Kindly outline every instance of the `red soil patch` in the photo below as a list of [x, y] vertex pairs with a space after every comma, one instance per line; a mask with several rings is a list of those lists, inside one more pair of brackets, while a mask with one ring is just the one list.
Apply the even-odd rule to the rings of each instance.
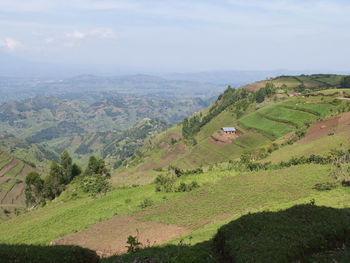
[[174, 133], [170, 133], [172, 134], [169, 134], [169, 138], [177, 140], [179, 140], [183, 137], [179, 135]]
[[52, 245], [76, 245], [94, 250], [101, 256], [105, 257], [117, 254], [122, 254], [127, 251], [126, 244], [127, 239], [130, 235], [134, 236], [138, 235], [139, 240], [144, 246], [158, 244], [180, 236], [190, 231], [189, 229], [182, 227], [154, 222], [146, 222], [138, 221], [130, 216], [122, 215], [124, 216], [115, 216], [106, 221], [98, 223], [81, 232], [72, 234], [56, 240], [50, 243]]
[[239, 132], [238, 132], [234, 134], [227, 134], [222, 131], [221, 131], [217, 133], [208, 138], [208, 141], [215, 146], [217, 146], [219, 147], [230, 143], [237, 138], [243, 133]]
[[0, 170], [0, 176], [3, 176], [13, 168], [17, 165], [17, 161], [14, 159], [12, 161]]
[[160, 163], [156, 163], [151, 160], [148, 161], [138, 168], [138, 172], [150, 170], [157, 168], [165, 167], [165, 166], [169, 165], [172, 161], [176, 160], [179, 156], [185, 153], [186, 153], [186, 148], [185, 144], [181, 143], [176, 143], [173, 148], [169, 148], [169, 150], [161, 156], [162, 161]]
[[161, 141], [160, 146], [162, 149], [167, 149], [169, 146], [170, 145], [166, 142], [162, 142]]
[[350, 112], [348, 112], [339, 115], [333, 118], [326, 120], [317, 122], [310, 126], [305, 137], [298, 141], [297, 144], [301, 144], [310, 142], [321, 138], [325, 136], [331, 135], [338, 132], [346, 131], [350, 131]]
[[244, 86], [243, 88], [250, 91], [256, 91], [260, 89], [260, 88], [264, 88], [266, 86], [266, 82], [264, 81], [260, 81], [262, 82], [258, 82]]

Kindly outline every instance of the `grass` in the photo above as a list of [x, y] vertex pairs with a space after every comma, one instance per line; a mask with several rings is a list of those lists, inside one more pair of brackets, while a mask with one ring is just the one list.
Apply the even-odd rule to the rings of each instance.
[[289, 107], [293, 109], [301, 110], [312, 113], [312, 114], [316, 114], [320, 116], [324, 116], [325, 114], [329, 112], [329, 111], [333, 106], [330, 104], [310, 104], [300, 103], [296, 102], [298, 103], [288, 103], [284, 104], [285, 107]]
[[317, 165], [305, 165], [279, 170], [248, 173], [235, 176], [230, 175], [230, 171], [223, 171], [227, 176], [215, 183], [204, 185], [200, 188], [180, 198], [169, 201], [163, 204], [138, 213], [138, 217], [142, 220], [150, 220], [165, 223], [169, 223], [191, 228], [197, 229], [209, 223], [223, 220], [222, 216], [226, 214], [226, 218], [247, 213], [247, 212], [270, 206], [303, 198], [315, 192], [313, 186], [317, 183], [327, 182], [331, 180], [328, 175], [328, 167]]
[[288, 108], [282, 107], [278, 105], [274, 105], [274, 106], [263, 109], [258, 113], [263, 114], [263, 116], [267, 116], [267, 117], [277, 121], [283, 122], [290, 123], [297, 127], [301, 127], [308, 123], [312, 123], [312, 122], [316, 121], [317, 117], [313, 114], [301, 111]]
[[[182, 193], [156, 193], [154, 184], [145, 186], [123, 189], [118, 189], [104, 196], [95, 199], [88, 197], [70, 200], [67, 195], [43, 208], [40, 208], [30, 213], [24, 214], [7, 221], [0, 224], [0, 242], [14, 244], [23, 243], [27, 244], [44, 245], [55, 239], [74, 232], [80, 231], [98, 222], [108, 219], [117, 214], [128, 214], [140, 210], [139, 205], [143, 200], [149, 198], [157, 205], [173, 197], [180, 197]], [[125, 204], [125, 199], [131, 199], [131, 203]]]
[[14, 159], [10, 156], [6, 156], [5, 158], [0, 161], [0, 169], [1, 169], [7, 165], [7, 164], [12, 163], [10, 162]]
[[239, 120], [239, 124], [243, 125], [245, 127], [253, 129], [264, 133], [272, 137], [273, 138], [277, 138], [282, 136], [294, 130], [294, 128], [287, 124], [278, 122], [264, 118], [261, 116], [256, 112], [244, 117]]
[[319, 154], [323, 155], [329, 153], [330, 150], [338, 148], [346, 147], [350, 147], [350, 143], [349, 142], [350, 138], [350, 134], [346, 131], [344, 132], [338, 133], [332, 136], [327, 136], [307, 143], [301, 144], [297, 144], [289, 145], [282, 147], [276, 151], [272, 152], [270, 156], [263, 160], [268, 161], [276, 162], [285, 161], [289, 160], [292, 156], [298, 157], [305, 156], [309, 156], [312, 154]]

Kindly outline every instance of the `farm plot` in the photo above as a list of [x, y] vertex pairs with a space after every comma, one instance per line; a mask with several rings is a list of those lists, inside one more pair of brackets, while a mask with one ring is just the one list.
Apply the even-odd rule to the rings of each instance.
[[313, 114], [295, 109], [287, 108], [280, 106], [273, 106], [275, 107], [271, 107], [264, 109], [262, 109], [259, 113], [267, 118], [281, 122], [283, 122], [291, 124], [297, 127], [301, 127], [308, 123], [312, 123], [312, 122], [316, 121], [317, 117], [315, 114]]
[[245, 127], [259, 131], [265, 134], [274, 138], [277, 138], [282, 136], [294, 130], [294, 127], [291, 126], [287, 124], [268, 119], [267, 119], [260, 115], [257, 112], [246, 116], [239, 120], [239, 123]]
[[331, 110], [333, 106], [330, 104], [316, 104], [318, 103], [313, 104], [309, 103], [311, 104], [300, 103], [296, 102], [297, 103], [287, 103], [282, 105], [285, 107], [286, 107], [307, 112], [308, 112], [312, 114], [318, 114], [316, 115], [322, 116], [324, 115]]

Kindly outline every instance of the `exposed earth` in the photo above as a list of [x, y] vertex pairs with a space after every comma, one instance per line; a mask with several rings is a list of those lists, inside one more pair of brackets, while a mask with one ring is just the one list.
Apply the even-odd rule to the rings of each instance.
[[126, 241], [129, 236], [138, 236], [139, 241], [142, 243], [143, 247], [151, 246], [173, 239], [191, 231], [192, 230], [174, 225], [154, 222], [145, 222], [139, 221], [130, 216], [124, 215], [115, 216], [108, 220], [93, 225], [89, 228], [81, 232], [72, 234], [61, 238], [51, 242], [50, 245], [76, 245], [94, 250], [102, 257], [106, 257], [127, 252], [127, 245]]

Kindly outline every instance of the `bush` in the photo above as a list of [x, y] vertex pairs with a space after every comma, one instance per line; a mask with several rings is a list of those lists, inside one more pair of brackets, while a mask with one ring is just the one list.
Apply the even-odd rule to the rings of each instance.
[[87, 262], [92, 263], [97, 263], [101, 261], [95, 252], [88, 249], [75, 246], [45, 246], [23, 245], [10, 245], [0, 244], [0, 258], [2, 263], [25, 262], [55, 263], [83, 263]]
[[189, 184], [187, 184], [183, 182], [176, 188], [175, 192], [189, 192], [199, 187], [199, 184], [195, 181], [193, 181]]
[[143, 209], [154, 205], [154, 201], [148, 198], [144, 199], [140, 204], [139, 207]]
[[81, 181], [81, 187], [84, 192], [88, 193], [93, 197], [99, 194], [106, 194], [111, 189], [111, 185], [110, 184], [105, 177], [99, 174], [95, 174], [93, 175], [85, 176]]
[[309, 204], [295, 206], [286, 210], [277, 212], [263, 212], [246, 215], [220, 228], [214, 239], [214, 245], [216, 250], [226, 261], [239, 263], [254, 262], [268, 263], [273, 262], [285, 263], [297, 261], [306, 254], [336, 248], [350, 241], [350, 215], [348, 211], [344, 210], [325, 207], [319, 207]]

